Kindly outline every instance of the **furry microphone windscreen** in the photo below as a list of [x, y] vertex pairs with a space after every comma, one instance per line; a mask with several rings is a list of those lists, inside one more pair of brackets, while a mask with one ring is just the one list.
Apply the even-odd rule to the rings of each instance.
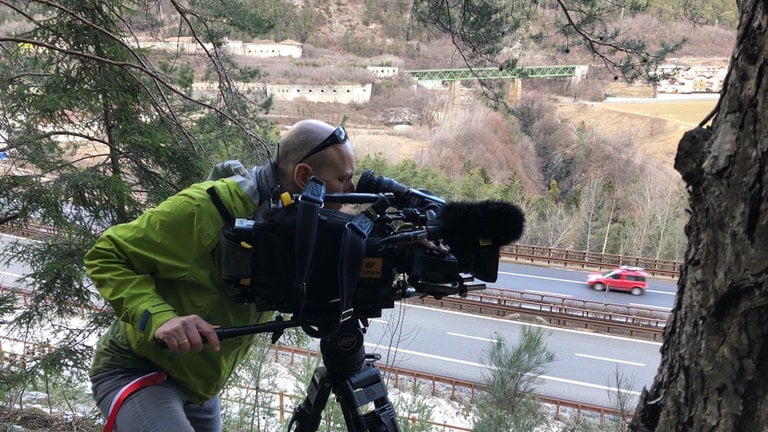
[[478, 202], [449, 202], [440, 211], [432, 225], [430, 238], [442, 239], [450, 246], [458, 247], [503, 246], [519, 239], [523, 232], [525, 221], [525, 216], [520, 208], [508, 202], [490, 200]]

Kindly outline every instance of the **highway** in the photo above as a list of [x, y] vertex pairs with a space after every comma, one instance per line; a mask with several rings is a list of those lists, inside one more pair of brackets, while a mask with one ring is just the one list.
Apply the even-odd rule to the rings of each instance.
[[[8, 286], [14, 286], [18, 283], [16, 282], [27, 270], [23, 266], [17, 263], [11, 263], [7, 265], [4, 263], [0, 263], [0, 284]], [[15, 240], [22, 240], [29, 241], [29, 240], [6, 234], [0, 233], [0, 262], [5, 260], [5, 256], [3, 252], [8, 244]]]
[[[373, 319], [365, 339], [367, 351], [382, 354], [382, 361], [396, 366], [479, 383], [489, 370], [486, 354], [497, 337], [503, 338], [507, 344], [518, 344], [522, 327], [532, 324], [429, 308], [401, 303], [393, 309], [385, 310], [381, 319]], [[642, 388], [651, 385], [660, 361], [660, 343], [593, 333], [539, 326], [545, 330], [547, 348], [555, 354], [555, 360], [547, 366], [536, 391], [537, 394], [604, 406], [611, 406], [611, 393], [615, 393], [617, 371], [627, 385], [622, 388], [626, 394], [636, 397]], [[397, 346], [397, 352], [387, 350], [389, 346]]]
[[[496, 318], [484, 317], [408, 304], [404, 302], [396, 304], [394, 309], [384, 309], [382, 318], [372, 319], [365, 339], [367, 351], [381, 353], [383, 362], [401, 367], [480, 383], [484, 374], [489, 371], [485, 355], [496, 337], [502, 337], [509, 345], [519, 342], [522, 327], [531, 324]], [[636, 397], [642, 388], [651, 384], [660, 361], [660, 343], [558, 328], [542, 327], [545, 331], [548, 349], [555, 354], [555, 360], [547, 365], [536, 390], [537, 394], [604, 406], [611, 406], [611, 394], [615, 392], [617, 371], [627, 385], [622, 388], [626, 394]], [[487, 286], [491, 287], [555, 294], [622, 304], [638, 304], [669, 309], [673, 304], [676, 285], [673, 281], [650, 280], [649, 288], [642, 297], [619, 292], [597, 292], [590, 289], [585, 282], [587, 272], [501, 262], [498, 281]], [[0, 266], [0, 283], [13, 286], [25, 270], [19, 265]], [[0, 238], [0, 247], [4, 247], [13, 237], [3, 234]], [[397, 347], [396, 352], [388, 347]]]
[[642, 306], [664, 310], [671, 310], [677, 290], [677, 282], [669, 279], [648, 279], [648, 287], [642, 296], [634, 296], [626, 292], [610, 291], [595, 291], [589, 288], [586, 282], [586, 278], [590, 271], [583, 271], [533, 265], [526, 265], [502, 261], [499, 267], [498, 280], [493, 283], [486, 283], [489, 288], [507, 289], [562, 296], [568, 296], [573, 298], [615, 304]]

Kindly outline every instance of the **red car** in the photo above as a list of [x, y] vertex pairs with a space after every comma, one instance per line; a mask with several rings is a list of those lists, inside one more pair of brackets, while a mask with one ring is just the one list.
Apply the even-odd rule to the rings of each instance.
[[642, 295], [647, 287], [646, 279], [647, 275], [644, 269], [637, 267], [621, 266], [604, 273], [592, 273], [587, 276], [587, 284], [592, 288], [598, 291], [606, 289], [618, 291], [627, 291], [634, 295]]

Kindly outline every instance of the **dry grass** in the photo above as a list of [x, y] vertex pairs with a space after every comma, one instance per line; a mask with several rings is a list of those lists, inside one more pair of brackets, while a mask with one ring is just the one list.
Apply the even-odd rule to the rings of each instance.
[[[34, 409], [19, 410], [6, 407], [0, 407], [0, 430], [9, 431], [22, 430], [28, 432], [48, 432], [52, 431], [61, 432], [75, 431], [82, 432], [97, 432], [102, 430], [102, 426], [83, 418], [68, 419], [63, 416], [53, 415]], [[19, 428], [23, 425], [23, 429]]]
[[662, 102], [653, 100], [643, 103], [583, 103], [561, 104], [559, 108], [561, 117], [570, 124], [577, 125], [583, 122], [588, 130], [605, 137], [612, 137], [613, 141], [633, 145], [644, 155], [663, 166], [668, 173], [675, 173], [673, 166], [678, 144], [684, 133], [693, 128], [714, 108], [716, 101], [696, 101]]
[[667, 120], [680, 122], [688, 126], [694, 127], [700, 123], [714, 108], [717, 102], [713, 100], [695, 101], [655, 101], [651, 103], [608, 103], [600, 105], [605, 109], [646, 116], [657, 117]]

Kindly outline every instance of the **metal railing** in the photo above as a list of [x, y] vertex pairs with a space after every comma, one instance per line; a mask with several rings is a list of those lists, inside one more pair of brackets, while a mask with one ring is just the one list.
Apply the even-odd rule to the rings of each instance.
[[[375, 365], [389, 381], [392, 387], [417, 393], [425, 389], [433, 396], [471, 404], [478, 393], [487, 389], [483, 384], [402, 368], [381, 364]], [[553, 407], [555, 419], [571, 412], [575, 414], [577, 420], [587, 414], [597, 417], [601, 423], [608, 417], [615, 417], [621, 414], [617, 410], [597, 405], [533, 394], [533, 397]], [[16, 338], [0, 335], [0, 354], [8, 362], [14, 363], [23, 368], [31, 358], [27, 358], [54, 350], [50, 343], [32, 343]], [[313, 350], [273, 345], [274, 361], [292, 366], [307, 357], [316, 357], [320, 354]], [[278, 406], [272, 409], [278, 411], [280, 420], [284, 421], [287, 416], [292, 413], [294, 401], [302, 396], [280, 391], [272, 391], [244, 386], [245, 390], [265, 392], [278, 396]], [[444, 430], [467, 431], [472, 430], [461, 426], [429, 421], [432, 425], [447, 428]], [[23, 347], [23, 353], [3, 351], [4, 342], [9, 342], [14, 345]]]
[[682, 261], [658, 259], [624, 255], [607, 254], [603, 253], [518, 244], [512, 244], [502, 248], [501, 253], [503, 258], [514, 261], [533, 262], [561, 265], [567, 267], [577, 267], [583, 269], [608, 269], [623, 265], [642, 267], [649, 275], [674, 278], [678, 278]]
[[656, 340], [661, 339], [670, 314], [669, 310], [638, 306], [633, 306], [570, 298], [566, 296], [487, 288], [485, 290], [469, 292], [465, 298], [445, 297], [441, 299], [425, 298], [415, 299], [422, 304], [437, 306], [466, 312], [503, 317], [515, 315], [528, 315], [544, 320], [550, 325], [563, 327], [591, 329], [611, 334], [618, 334]]
[[484, 79], [512, 79], [546, 77], [572, 77], [576, 75], [576, 71], [579, 66], [573, 65], [565, 65], [563, 66], [534, 66], [520, 67], [511, 69], [489, 68], [460, 69], [405, 70], [405, 73], [410, 74], [416, 81], [450, 81]]
[[[486, 390], [486, 386], [480, 383], [457, 379], [377, 363], [376, 368], [380, 370], [384, 376], [392, 380], [392, 386], [401, 389], [410, 386], [410, 392], [415, 393], [424, 388], [428, 389], [431, 396], [443, 397], [452, 400], [464, 400], [469, 403], [473, 402], [477, 393]], [[614, 417], [620, 415], [617, 410], [601, 406], [534, 394], [535, 398], [554, 407], [556, 420], [568, 410], [575, 412], [577, 419], [588, 413], [597, 416], [602, 423], [607, 416]], [[295, 366], [298, 357], [303, 358], [308, 356], [315, 357], [320, 356], [317, 351], [281, 346], [273, 346], [275, 357], [275, 362], [286, 362], [290, 366]], [[448, 427], [458, 430], [464, 430], [459, 427], [447, 425]], [[442, 424], [435, 424], [439, 426], [446, 426]]]

